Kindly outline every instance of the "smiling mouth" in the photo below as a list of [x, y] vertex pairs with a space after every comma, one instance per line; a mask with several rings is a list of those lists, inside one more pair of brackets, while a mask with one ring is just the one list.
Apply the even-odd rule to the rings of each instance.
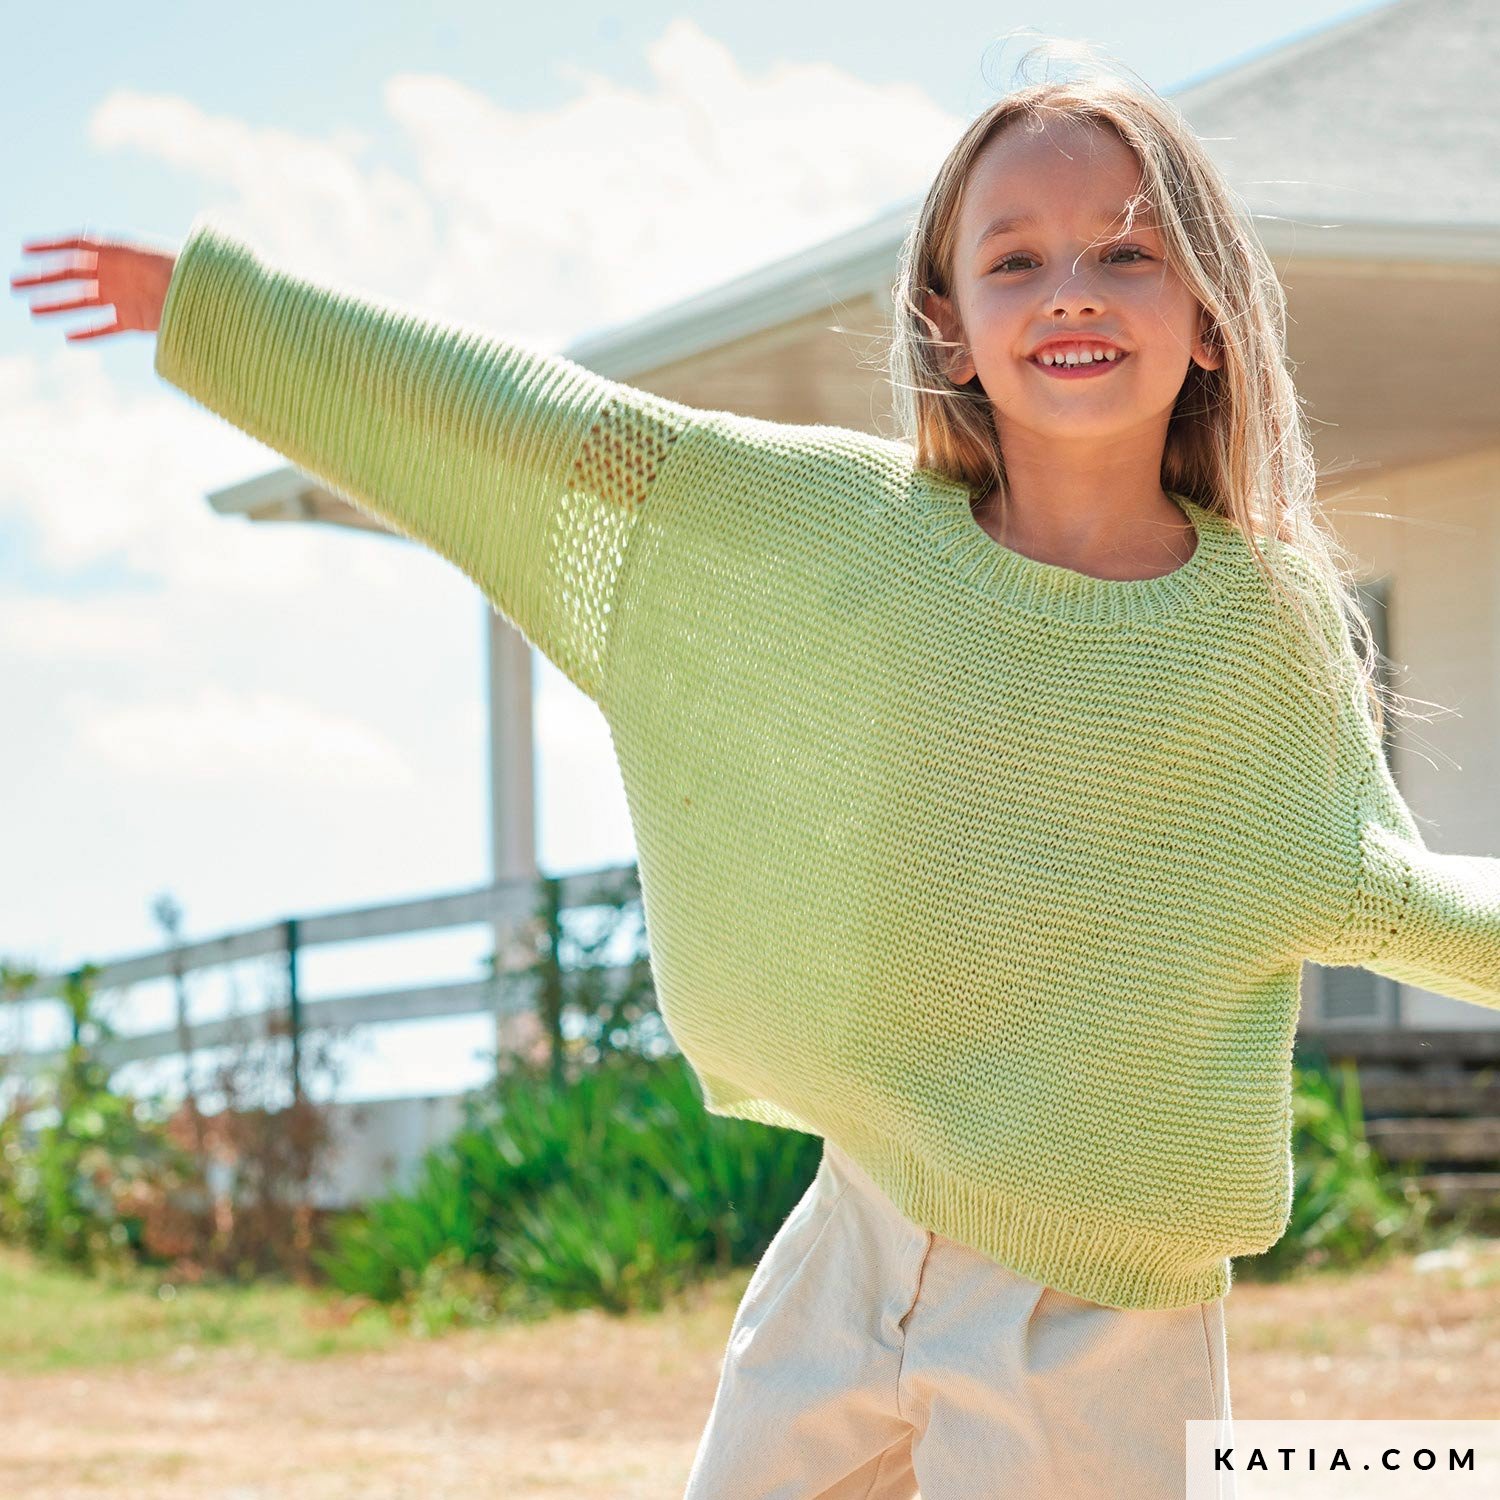
[[1087, 379], [1100, 377], [1127, 361], [1130, 356], [1127, 351], [1119, 351], [1114, 359], [1093, 360], [1087, 362], [1044, 364], [1039, 356], [1029, 356], [1027, 361], [1044, 374], [1054, 379]]

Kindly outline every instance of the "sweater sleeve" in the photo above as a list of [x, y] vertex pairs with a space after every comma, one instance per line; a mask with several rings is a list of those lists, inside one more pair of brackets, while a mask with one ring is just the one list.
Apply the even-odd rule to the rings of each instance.
[[1360, 715], [1366, 767], [1356, 800], [1357, 875], [1342, 928], [1324, 952], [1309, 955], [1321, 963], [1363, 967], [1396, 980], [1486, 1007], [1500, 1008], [1500, 858], [1437, 852], [1426, 847], [1411, 812], [1394, 781], [1375, 726], [1366, 713]]
[[604, 692], [614, 588], [634, 522], [675, 442], [701, 413], [591, 372], [566, 358], [278, 269], [205, 215], [195, 220], [174, 267], [158, 332], [154, 369], [165, 380], [276, 451], [387, 529], [430, 547], [459, 567], [514, 626], [596, 702]]

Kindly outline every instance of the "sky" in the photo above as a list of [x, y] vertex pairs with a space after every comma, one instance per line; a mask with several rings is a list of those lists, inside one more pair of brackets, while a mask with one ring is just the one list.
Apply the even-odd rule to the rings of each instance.
[[[1165, 95], [1380, 5], [1264, 0], [1184, 10], [1177, 4], [1054, 3], [1027, 7], [944, 0], [940, 27], [921, 27], [906, 3], [594, 4], [258, 5], [205, 13], [187, 4], [106, 5], [80, 0], [58, 16], [37, 5], [7, 14], [0, 238], [9, 260], [0, 334], [0, 789], [0, 958], [52, 971], [161, 947], [153, 901], [170, 892], [189, 941], [299, 915], [455, 891], [490, 881], [483, 598], [452, 564], [403, 540], [327, 527], [259, 526], [213, 514], [204, 496], [285, 462], [154, 375], [149, 334], [67, 342], [66, 330], [99, 326], [107, 311], [35, 317], [8, 278], [60, 263], [21, 251], [23, 242], [84, 231], [179, 247], [193, 218], [208, 209], [271, 261], [556, 350], [848, 230], [921, 193], [966, 122], [1005, 90], [1024, 48], [1048, 37], [1089, 42]], [[632, 860], [635, 847], [605, 725], [595, 706], [534, 652], [538, 864], [552, 875]], [[454, 1092], [482, 1082], [489, 1024], [471, 1017], [361, 1036], [338, 1092], [347, 1098]], [[302, 976], [307, 997], [475, 976], [489, 934], [469, 928], [451, 936], [307, 953]], [[155, 1028], [170, 1015], [163, 986], [111, 998], [119, 1030]], [[58, 1036], [55, 1006], [0, 1020], [0, 1049]], [[193, 985], [194, 1016], [216, 1015], [227, 1001], [211, 975]]]

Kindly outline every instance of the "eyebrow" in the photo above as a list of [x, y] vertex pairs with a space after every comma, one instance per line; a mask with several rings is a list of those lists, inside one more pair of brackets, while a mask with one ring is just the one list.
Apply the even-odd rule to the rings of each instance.
[[[1005, 214], [995, 218], [984, 228], [975, 242], [974, 248], [977, 252], [992, 237], [1037, 224], [1037, 216], [1033, 213], [1019, 215]], [[1118, 214], [1100, 217], [1097, 222], [1100, 227], [1106, 227], [1115, 223], [1120, 218]], [[1150, 226], [1142, 224], [1143, 229]]]
[[975, 249], [979, 248], [991, 237], [1035, 224], [1037, 218], [1033, 213], [1024, 215], [1002, 215], [992, 220], [981, 233], [975, 243]]

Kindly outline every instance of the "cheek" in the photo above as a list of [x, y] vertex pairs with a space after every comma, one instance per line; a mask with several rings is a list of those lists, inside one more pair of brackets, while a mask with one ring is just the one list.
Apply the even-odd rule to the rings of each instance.
[[1031, 306], [1016, 289], [1007, 289], [1001, 278], [995, 277], [982, 282], [973, 295], [971, 303], [976, 320], [983, 325], [992, 342], [997, 334], [1009, 334], [1018, 321], [1025, 321]]
[[1171, 350], [1174, 358], [1179, 350], [1185, 358], [1190, 354], [1197, 335], [1200, 314], [1197, 302], [1174, 276], [1167, 276], [1139, 286], [1139, 304], [1132, 309], [1149, 342], [1164, 351]]
[[981, 366], [990, 368], [1002, 377], [1016, 378], [1021, 371], [1021, 361], [1016, 352], [1025, 346], [1031, 320], [1026, 306], [1017, 298], [991, 293], [976, 301], [976, 330], [975, 353]]
[[1138, 351], [1135, 358], [1140, 364], [1136, 373], [1137, 385], [1153, 403], [1167, 401], [1179, 392], [1192, 365], [1192, 351], [1189, 343], [1179, 341], [1178, 330], [1163, 329], [1156, 332], [1147, 347]]

